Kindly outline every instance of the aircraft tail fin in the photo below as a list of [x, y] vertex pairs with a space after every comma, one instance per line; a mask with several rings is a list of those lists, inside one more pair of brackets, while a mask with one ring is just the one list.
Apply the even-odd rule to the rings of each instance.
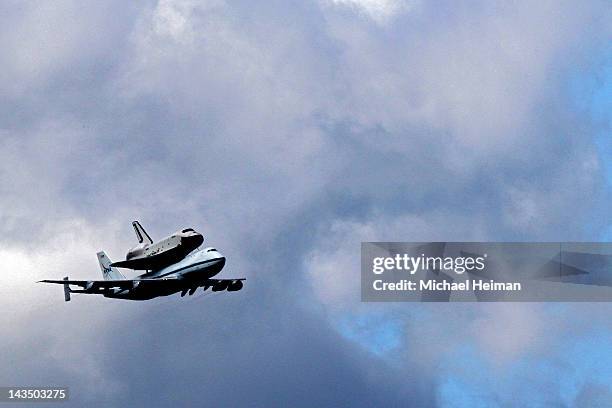
[[144, 243], [142, 242], [148, 241], [146, 242], [152, 245], [153, 241], [151, 238], [146, 232], [142, 226], [138, 221], [133, 221], [132, 224], [138, 239], [139, 243]]
[[102, 273], [105, 280], [122, 280], [126, 277], [116, 268], [111, 266], [111, 261], [109, 257], [102, 251], [97, 253], [97, 255]]

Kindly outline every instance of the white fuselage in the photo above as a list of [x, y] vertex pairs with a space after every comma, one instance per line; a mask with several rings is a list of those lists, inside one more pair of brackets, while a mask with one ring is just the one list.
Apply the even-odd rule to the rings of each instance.
[[176, 263], [155, 271], [149, 272], [139, 276], [139, 278], [154, 279], [158, 278], [183, 279], [194, 279], [194, 280], [211, 278], [220, 272], [225, 263], [225, 257], [214, 248], [210, 247], [199, 250], [193, 251], [180, 261]]

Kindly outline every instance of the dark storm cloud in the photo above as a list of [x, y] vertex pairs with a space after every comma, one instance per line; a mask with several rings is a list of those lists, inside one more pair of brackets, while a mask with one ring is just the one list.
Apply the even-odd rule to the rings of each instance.
[[[167, 406], [171, 405], [224, 406], [331, 406], [349, 404], [353, 406], [431, 406], [426, 390], [432, 387], [428, 379], [403, 369], [394, 368], [343, 338], [320, 317], [296, 307], [291, 299], [295, 295], [271, 290], [254, 281], [252, 286], [238, 296], [210, 295], [181, 302], [164, 300], [151, 305], [122, 305], [115, 307], [93, 299], [78, 313], [62, 304], [27, 314], [26, 319], [37, 322], [35, 328], [19, 327], [20, 333], [3, 335], [2, 371], [0, 379], [5, 383], [51, 384], [71, 387], [71, 403], [77, 406]], [[31, 337], [23, 337], [24, 332], [37, 334]], [[103, 313], [96, 313], [96, 308], [104, 308]]]
[[[608, 193], [592, 138], [597, 130], [587, 118], [575, 113], [564, 82], [610, 34], [602, 17], [605, 3], [534, 2], [493, 4], [343, 1], [247, 3], [161, 1], [127, 9], [119, 3], [102, 7], [66, 1], [47, 7], [37, 4], [7, 5], [3, 41], [0, 112], [0, 213], [4, 259], [17, 275], [2, 274], [5, 287], [2, 322], [17, 328], [3, 337], [3, 381], [65, 383], [73, 388], [75, 404], [94, 402], [103, 386], [117, 393], [105, 403], [125, 406], [183, 404], [259, 405], [434, 406], [438, 395], [437, 370], [457, 338], [483, 348], [492, 360], [501, 363], [539, 346], [534, 340], [547, 311], [536, 309], [495, 309], [514, 323], [501, 325], [489, 311], [465, 307], [450, 326], [444, 317], [422, 307], [416, 312], [428, 317], [423, 336], [403, 308], [375, 309], [392, 314], [407, 326], [404, 342], [419, 354], [376, 357], [340, 335], [333, 324], [347, 310], [357, 309], [358, 241], [375, 239], [424, 240], [473, 239], [592, 239], [610, 220], [600, 202]], [[126, 304], [85, 297], [57, 307], [61, 294], [51, 288], [31, 288], [31, 282], [51, 274], [90, 277], [98, 272], [93, 254], [102, 247], [117, 259], [134, 243], [128, 222], [137, 217], [156, 238], [184, 225], [193, 226], [228, 256], [226, 276], [248, 276], [245, 292], [182, 303]], [[38, 361], [26, 358], [32, 350], [42, 350]], [[565, 333], [562, 323], [545, 327]]]
[[132, 392], [125, 401], [128, 406], [143, 404], [154, 406], [180, 405], [269, 406], [334, 406], [348, 404], [355, 406], [430, 406], [425, 392], [416, 392], [419, 387], [425, 391], [428, 379], [419, 378], [418, 374], [392, 368], [343, 338], [319, 318], [296, 308], [288, 297], [266, 290], [255, 284], [257, 291], [251, 290], [240, 299], [195, 300], [193, 304], [154, 311], [153, 317], [147, 311], [137, 315], [143, 325], [124, 320], [117, 328], [120, 335], [109, 336], [102, 354], [109, 358], [105, 365], [109, 371], [117, 373], [116, 379]]

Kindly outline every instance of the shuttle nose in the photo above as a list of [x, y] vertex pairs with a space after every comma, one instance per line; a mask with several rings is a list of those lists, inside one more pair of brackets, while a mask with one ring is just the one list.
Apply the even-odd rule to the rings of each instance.
[[204, 239], [202, 234], [196, 233], [193, 236], [189, 237], [190, 239], [196, 247], [199, 246], [203, 243]]
[[200, 246], [203, 242], [204, 240], [202, 235], [198, 233], [193, 233], [190, 235], [181, 237], [181, 241], [182, 243], [189, 248], [196, 248]]

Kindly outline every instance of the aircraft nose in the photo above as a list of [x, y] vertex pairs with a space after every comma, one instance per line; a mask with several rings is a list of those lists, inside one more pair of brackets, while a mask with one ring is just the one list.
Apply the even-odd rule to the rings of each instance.
[[209, 269], [210, 273], [211, 271], [211, 276], [213, 276], [219, 273], [223, 268], [225, 264], [226, 260], [226, 258], [222, 256], [219, 257], [214, 259], [214, 261]]

